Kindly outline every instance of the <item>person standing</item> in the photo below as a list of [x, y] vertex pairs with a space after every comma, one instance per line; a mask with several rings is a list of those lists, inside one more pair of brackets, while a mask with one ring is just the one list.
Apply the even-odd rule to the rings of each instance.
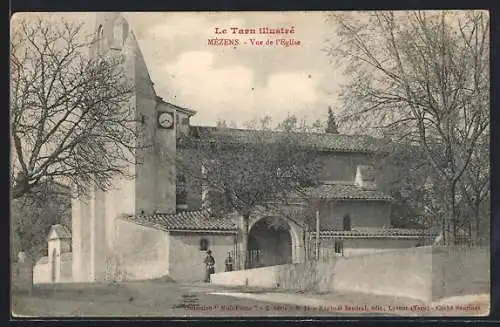
[[205, 282], [208, 283], [210, 282], [210, 275], [214, 273], [215, 273], [215, 260], [210, 249], [207, 252], [207, 255], [204, 260], [204, 263], [206, 267], [206, 273]]
[[233, 259], [231, 255], [231, 252], [228, 252], [228, 255], [226, 259], [225, 260], [225, 270], [226, 272], [231, 271], [233, 271]]

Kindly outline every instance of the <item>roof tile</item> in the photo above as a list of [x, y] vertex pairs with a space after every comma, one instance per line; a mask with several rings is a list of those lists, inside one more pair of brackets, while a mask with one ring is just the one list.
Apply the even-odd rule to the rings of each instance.
[[377, 190], [361, 188], [354, 184], [337, 184], [324, 184], [317, 186], [305, 188], [300, 192], [304, 195], [311, 198], [346, 200], [368, 200], [387, 201], [391, 201], [392, 197], [384, 193]]
[[364, 135], [352, 135], [325, 133], [291, 133], [263, 130], [256, 130], [195, 126], [191, 126], [191, 131], [194, 136], [203, 139], [208, 139], [221, 140], [230, 143], [240, 144], [243, 143], [250, 143], [260, 137], [270, 142], [274, 139], [276, 139], [281, 135], [287, 135], [296, 137], [297, 141], [303, 146], [313, 148], [324, 151], [349, 152], [375, 152], [381, 149], [385, 144], [384, 140]]
[[135, 223], [166, 231], [197, 231], [201, 230], [206, 231], [236, 231], [237, 227], [230, 219], [214, 217], [210, 215], [208, 211], [204, 210], [200, 210], [198, 211], [185, 211], [174, 214], [164, 214], [144, 215], [128, 216], [127, 219]]
[[[360, 227], [354, 228], [350, 231], [346, 231], [330, 229], [326, 226], [326, 230], [320, 231], [320, 237], [350, 237], [354, 238], [375, 237], [397, 237], [401, 238], [409, 237], [407, 238], [424, 237], [434, 237], [438, 235], [431, 230], [427, 229], [406, 229], [387, 227], [372, 227]], [[315, 236], [315, 231], [311, 233]]]

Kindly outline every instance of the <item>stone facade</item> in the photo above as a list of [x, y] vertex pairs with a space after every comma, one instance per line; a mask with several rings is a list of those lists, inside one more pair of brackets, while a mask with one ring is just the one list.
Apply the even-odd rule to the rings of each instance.
[[355, 200], [333, 200], [322, 204], [319, 207], [320, 221], [320, 228], [323, 230], [343, 230], [343, 219], [346, 215], [350, 216], [352, 228], [361, 227], [375, 227], [390, 226], [390, 211], [391, 209], [390, 202], [386, 201], [375, 201], [367, 200], [363, 201]]

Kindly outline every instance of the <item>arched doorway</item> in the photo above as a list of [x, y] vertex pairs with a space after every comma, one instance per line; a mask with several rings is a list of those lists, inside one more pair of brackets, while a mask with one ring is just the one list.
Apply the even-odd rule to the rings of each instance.
[[52, 256], [52, 260], [51, 279], [54, 284], [56, 281], [56, 263], [57, 257], [56, 259], [57, 253], [56, 249], [53, 249]]
[[292, 263], [293, 255], [292, 250], [293, 246], [291, 231], [289, 224], [283, 218], [273, 217], [266, 217], [259, 220], [252, 225], [249, 231], [248, 244], [248, 255], [249, 267], [252, 268]]

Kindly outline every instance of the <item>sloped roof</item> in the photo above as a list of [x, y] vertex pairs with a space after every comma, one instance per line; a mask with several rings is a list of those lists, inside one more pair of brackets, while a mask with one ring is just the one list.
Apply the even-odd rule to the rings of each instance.
[[173, 108], [177, 111], [182, 112], [188, 115], [188, 116], [192, 116], [196, 114], [197, 112], [195, 110], [183, 107], [181, 107], [172, 103], [165, 101], [162, 97], [158, 96], [157, 97], [157, 101], [161, 102], [166, 105]]
[[[364, 200], [387, 201], [391, 201], [392, 197], [378, 190], [367, 189], [361, 188], [354, 184], [348, 184], [333, 183], [329, 184], [323, 184], [318, 186], [308, 187], [301, 190], [301, 195], [304, 196], [315, 199], [350, 200]], [[297, 192], [294, 196], [300, 196]]]
[[175, 214], [165, 214], [143, 215], [128, 216], [123, 218], [129, 221], [145, 226], [165, 231], [190, 231], [219, 232], [234, 232], [238, 230], [237, 226], [229, 219], [216, 217], [211, 216], [207, 210], [200, 210], [198, 211], [189, 211], [179, 212]]
[[[49, 234], [49, 240], [58, 239], [69, 239], [71, 238], [71, 234], [68, 229], [64, 226], [60, 224], [57, 224], [52, 226], [50, 231]], [[55, 231], [55, 237], [52, 236]]]
[[[406, 229], [386, 227], [358, 227], [354, 228], [350, 231], [343, 231], [331, 229], [327, 226], [325, 226], [323, 231], [320, 231], [320, 238], [338, 237], [343, 238], [404, 238], [411, 239], [427, 237], [434, 237], [438, 235], [435, 232], [428, 229]], [[313, 230], [312, 234], [314, 237], [316, 233]]]
[[352, 135], [325, 133], [291, 133], [263, 130], [235, 129], [231, 128], [223, 128], [200, 126], [191, 126], [191, 134], [195, 137], [207, 140], [217, 140], [232, 144], [250, 144], [258, 139], [271, 142], [278, 139], [281, 136], [293, 137], [302, 146], [309, 148], [314, 148], [321, 151], [342, 152], [349, 152], [370, 153], [378, 151], [386, 144], [385, 140], [379, 139], [364, 135]]

